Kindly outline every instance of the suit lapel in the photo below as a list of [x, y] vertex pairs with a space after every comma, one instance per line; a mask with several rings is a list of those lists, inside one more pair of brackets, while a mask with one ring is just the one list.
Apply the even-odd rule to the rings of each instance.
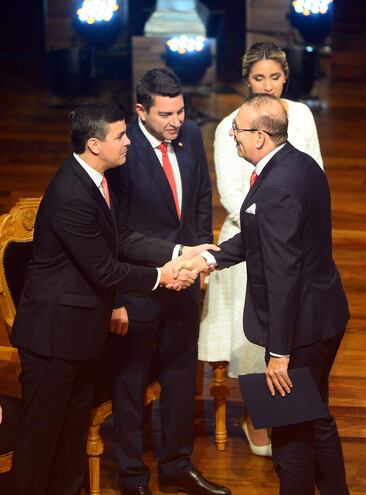
[[256, 192], [261, 186], [264, 182], [266, 177], [276, 165], [276, 164], [280, 162], [285, 158], [288, 153], [290, 153], [293, 148], [291, 144], [287, 142], [285, 146], [273, 156], [263, 169], [261, 173], [258, 177], [253, 185], [250, 189], [247, 195], [244, 200], [242, 207], [244, 210], [251, 205], [251, 203]]
[[260, 187], [263, 180], [262, 175], [263, 174], [260, 174], [253, 185], [250, 189], [244, 200], [242, 207], [242, 208], [246, 209], [247, 205], [250, 205], [251, 203], [251, 199], [255, 193], [259, 188]]
[[118, 257], [118, 232], [119, 232], [117, 216], [118, 206], [118, 201], [116, 197], [115, 196], [113, 188], [109, 188], [110, 199], [111, 207], [111, 211], [110, 209], [113, 224], [114, 228], [115, 233], [116, 231], [115, 240], [116, 240], [115, 247], [115, 256]]
[[70, 164], [75, 174], [79, 179], [82, 183], [90, 195], [98, 205], [104, 214], [108, 222], [113, 226], [113, 220], [111, 211], [101, 193], [93, 181], [87, 173], [80, 164], [76, 161], [74, 157], [71, 157]]
[[177, 160], [180, 172], [182, 188], [182, 196], [181, 215], [181, 219], [183, 219], [186, 213], [187, 207], [190, 203], [190, 197], [192, 197], [191, 190], [192, 192], [192, 186], [190, 178], [191, 174], [192, 158], [188, 150], [188, 148], [183, 145], [185, 144], [180, 135], [178, 135], [177, 139], [173, 142], [173, 146], [174, 150]]
[[147, 173], [149, 174], [160, 192], [160, 196], [175, 216], [177, 216], [176, 208], [173, 195], [168, 180], [161, 164], [153, 148], [139, 128], [137, 120], [135, 120], [131, 125], [131, 140], [136, 144], [135, 148], [138, 162], [143, 164]]

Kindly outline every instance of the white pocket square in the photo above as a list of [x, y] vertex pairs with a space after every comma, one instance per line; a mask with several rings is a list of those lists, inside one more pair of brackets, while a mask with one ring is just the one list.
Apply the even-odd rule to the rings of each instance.
[[251, 214], [255, 214], [256, 212], [256, 204], [254, 203], [246, 209], [245, 212]]

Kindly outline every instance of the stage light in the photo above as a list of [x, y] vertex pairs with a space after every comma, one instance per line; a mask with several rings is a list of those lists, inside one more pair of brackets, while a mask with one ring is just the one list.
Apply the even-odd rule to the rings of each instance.
[[120, 11], [124, 7], [123, 0], [74, 0], [75, 10], [70, 22], [81, 39], [79, 43], [71, 47], [51, 50], [48, 55], [48, 70], [51, 86], [56, 93], [62, 96], [75, 97], [79, 95], [91, 94], [95, 95], [98, 90], [99, 77], [103, 74], [102, 58], [108, 50], [116, 41], [122, 30], [122, 25]]
[[313, 14], [325, 14], [328, 12], [329, 6], [334, 0], [295, 0], [291, 2], [296, 13], [305, 15], [306, 16]]
[[115, 42], [121, 29], [121, 25], [118, 13], [119, 7], [117, 0], [84, 0], [81, 5], [76, 11], [76, 16], [73, 23], [75, 29], [80, 36], [86, 40], [89, 45], [99, 48], [106, 48]]
[[188, 52], [200, 52], [204, 50], [205, 44], [205, 38], [202, 36], [190, 37], [186, 35], [182, 35], [179, 37], [174, 37], [167, 41], [167, 45], [172, 52], [178, 52], [183, 55]]
[[181, 80], [183, 84], [195, 84], [199, 82], [212, 62], [212, 56], [209, 43], [203, 36], [189, 36], [184, 34], [177, 37], [173, 37], [166, 42], [165, 57], [166, 63], [177, 75]]
[[293, 0], [291, 3], [289, 17], [290, 22], [299, 32], [303, 38], [305, 43], [309, 45], [318, 45], [323, 43], [329, 34], [331, 29], [333, 5], [333, 0]]
[[110, 22], [114, 14], [119, 8], [119, 6], [116, 0], [84, 0], [81, 8], [79, 8], [76, 12], [80, 22], [85, 22], [89, 24], [93, 24], [95, 22]]

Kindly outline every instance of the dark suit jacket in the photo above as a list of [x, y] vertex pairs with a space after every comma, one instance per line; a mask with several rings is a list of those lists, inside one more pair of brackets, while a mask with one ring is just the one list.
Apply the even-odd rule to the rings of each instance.
[[[152, 235], [178, 244], [193, 245], [212, 241], [212, 228], [211, 185], [206, 156], [199, 127], [193, 121], [185, 121], [176, 140], [173, 144], [182, 179], [182, 197], [181, 220], [178, 218], [172, 193], [163, 169], [154, 150], [140, 129], [136, 119], [127, 130], [128, 135], [131, 140], [127, 155], [127, 165], [119, 169], [109, 171], [115, 195], [121, 197], [122, 205], [120, 209], [123, 215], [122, 223], [127, 223], [129, 227], [148, 236]], [[180, 301], [199, 301], [199, 287], [197, 282], [193, 287], [178, 294], [168, 293], [167, 289], [159, 289], [146, 298], [136, 298], [128, 296], [119, 299], [116, 305], [126, 305], [129, 315], [134, 319], [145, 321], [155, 318], [163, 307], [173, 298], [179, 297]]]
[[68, 359], [83, 359], [95, 356], [101, 348], [107, 333], [115, 291], [150, 291], [156, 282], [157, 272], [155, 268], [141, 267], [119, 262], [117, 258], [138, 262], [148, 261], [159, 267], [172, 256], [173, 243], [146, 239], [143, 235], [135, 233], [123, 226], [118, 231], [114, 213], [117, 204], [111, 191], [112, 212], [108, 207], [100, 192], [86, 172], [74, 158], [70, 157], [54, 176], [40, 204], [35, 226], [32, 258], [29, 266], [25, 284], [17, 309], [12, 335], [12, 342], [15, 346], [23, 347], [40, 354]]
[[[244, 331], [249, 340], [279, 354], [290, 354], [291, 349], [328, 339], [343, 331], [349, 318], [348, 306], [337, 269], [332, 258], [330, 194], [326, 176], [313, 159], [287, 143], [266, 165], [245, 199], [240, 212], [241, 232], [221, 245], [222, 252], [214, 254], [220, 269], [228, 267], [246, 259], [248, 278], [244, 314]], [[246, 210], [253, 209], [255, 204], [255, 214]]]

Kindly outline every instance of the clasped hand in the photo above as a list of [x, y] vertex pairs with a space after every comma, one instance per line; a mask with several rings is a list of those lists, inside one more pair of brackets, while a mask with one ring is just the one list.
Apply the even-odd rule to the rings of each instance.
[[182, 256], [167, 263], [161, 268], [161, 274], [160, 285], [173, 290], [179, 291], [187, 288], [194, 283], [200, 272], [209, 273], [213, 268], [209, 267], [203, 257], [198, 254], [208, 250], [213, 250], [217, 251], [221, 249], [213, 244], [201, 244], [201, 245], [190, 247], [184, 247]]

